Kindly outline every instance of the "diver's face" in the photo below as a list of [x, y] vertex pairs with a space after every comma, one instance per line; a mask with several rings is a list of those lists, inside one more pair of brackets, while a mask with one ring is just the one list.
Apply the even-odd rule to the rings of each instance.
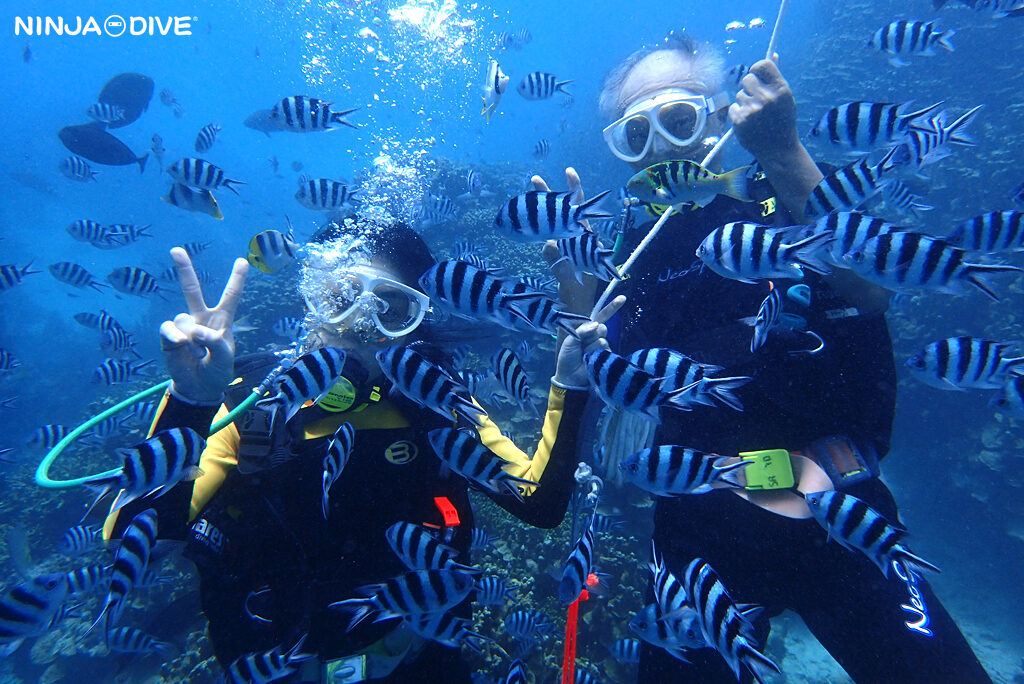
[[[693, 78], [693, 65], [685, 55], [675, 50], [659, 50], [648, 55], [636, 64], [628, 74], [621, 87], [619, 99], [626, 109], [639, 100], [653, 96], [667, 89], [685, 89], [697, 95], [708, 95], [707, 86]], [[724, 116], [715, 115], [709, 118], [703, 135], [693, 144], [687, 147], [677, 147], [655, 130], [650, 150], [645, 157], [629, 164], [636, 170], [640, 170], [658, 162], [673, 159], [701, 160], [710, 148], [702, 142], [708, 136], [720, 136], [724, 129]]]

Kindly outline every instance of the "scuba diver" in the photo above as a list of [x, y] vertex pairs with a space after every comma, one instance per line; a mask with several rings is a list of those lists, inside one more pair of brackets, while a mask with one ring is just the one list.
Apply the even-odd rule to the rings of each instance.
[[[594, 319], [576, 327], [577, 337], [561, 336], [540, 442], [531, 456], [520, 450], [480, 409], [479, 425], [425, 408], [394, 391], [374, 357], [397, 344], [412, 348], [442, 368], [450, 368], [449, 356], [430, 343], [430, 326], [422, 325], [430, 303], [416, 282], [435, 262], [421, 236], [403, 224], [380, 225], [360, 223], [358, 239], [329, 226], [307, 244], [299, 287], [309, 312], [304, 350], [329, 349], [345, 351], [341, 377], [319, 402], [305, 405], [287, 420], [275, 420], [258, 403], [231, 425], [210, 437], [198, 463], [204, 474], [158, 497], [146, 496], [127, 505], [106, 519], [104, 538], [118, 538], [135, 514], [150, 507], [158, 513], [160, 538], [185, 540], [185, 556], [195, 563], [200, 581], [200, 597], [215, 655], [224, 668], [242, 668], [246, 657], [276, 648], [277, 664], [292, 662], [299, 682], [469, 682], [471, 673], [456, 649], [418, 635], [404, 620], [354, 620], [352, 612], [329, 606], [360, 596], [359, 589], [402, 575], [407, 569], [389, 546], [389, 528], [401, 523], [433, 530], [437, 541], [455, 551], [453, 562], [467, 566], [474, 525], [467, 481], [436, 458], [427, 435], [434, 430], [460, 426], [505, 462], [504, 471], [519, 483], [518, 495], [487, 493], [497, 504], [530, 525], [551, 529], [562, 522], [573, 490], [577, 432], [588, 391], [582, 353], [606, 345], [604, 323], [625, 301], [619, 297]], [[273, 352], [235, 357], [232, 325], [247, 273], [247, 261], [237, 259], [218, 305], [208, 308], [186, 251], [171, 249], [188, 310], [160, 327], [161, 347], [173, 382], [159, 405], [152, 431], [188, 426], [206, 437], [212, 420], [240, 403], [282, 360]], [[326, 496], [324, 459], [331, 439], [345, 422], [351, 425], [351, 453]], [[468, 598], [452, 609], [460, 618], [470, 616]]]
[[[730, 107], [722, 58], [686, 35], [677, 34], [655, 48], [636, 51], [607, 75], [599, 101], [609, 123], [603, 134], [611, 152], [638, 172], [656, 164], [691, 159], [697, 166], [731, 120], [738, 142], [757, 159], [760, 169], [740, 191], [716, 189], [667, 219], [652, 248], [642, 253], [623, 288], [631, 304], [610, 325], [613, 348], [624, 356], [640, 349], [667, 347], [751, 380], [735, 393], [743, 409], [695, 404], [690, 411], [663, 412], [660, 426], [636, 429], [641, 421], [619, 422], [617, 435], [649, 434], [655, 445], [676, 445], [733, 457], [742, 452], [770, 452], [791, 467], [795, 477], [786, 488], [718, 489], [702, 494], [656, 498], [653, 541], [667, 568], [680, 579], [696, 557], [710, 565], [735, 602], [765, 608], [750, 612], [758, 643], [764, 645], [770, 630], [769, 619], [788, 609], [796, 613], [850, 677], [859, 682], [990, 681], [970, 646], [927, 582], [914, 573], [882, 573], [867, 556], [844, 549], [813, 520], [803, 494], [834, 489], [862, 500], [893, 522], [898, 520], [897, 502], [880, 477], [879, 462], [888, 453], [896, 400], [897, 377], [886, 319], [887, 293], [843, 269], [823, 277], [807, 271], [799, 284], [779, 279], [780, 305], [816, 335], [770, 333], [760, 349], [752, 349], [752, 328], [743, 320], [759, 311], [769, 289], [716, 275], [694, 256], [708, 234], [727, 223], [747, 221], [778, 226], [801, 224], [808, 195], [823, 176], [798, 138], [795, 98], [773, 59], [758, 61], [743, 78]], [[734, 671], [714, 649], [687, 650], [683, 661], [646, 642], [641, 649], [638, 681], [709, 682], [760, 681], [761, 672]], [[632, 452], [625, 449], [610, 456], [611, 468]], [[743, 169], [713, 179], [741, 177]], [[647, 231], [638, 230], [631, 249]], [[633, 442], [634, 452], [651, 444]]]

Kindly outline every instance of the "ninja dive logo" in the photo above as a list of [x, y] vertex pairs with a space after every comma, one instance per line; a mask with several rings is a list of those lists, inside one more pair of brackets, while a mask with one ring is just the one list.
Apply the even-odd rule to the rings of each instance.
[[154, 36], [159, 35], [192, 36], [192, 23], [197, 21], [197, 17], [183, 16], [156, 17], [152, 16], [124, 16], [113, 14], [101, 22], [92, 16], [86, 17], [77, 16], [72, 19], [61, 17], [39, 16], [15, 17], [15, 35], [40, 36], [40, 35], [77, 36], [91, 35], [117, 37], [127, 34], [133, 36]]
[[917, 583], [917, 578], [914, 572], [898, 560], [892, 560], [892, 566], [898, 578], [907, 585], [909, 597], [909, 605], [905, 603], [900, 605], [903, 610], [911, 614], [911, 618], [904, 623], [908, 630], [914, 631], [929, 637], [933, 636], [933, 632], [928, 626], [930, 621], [927, 609]]

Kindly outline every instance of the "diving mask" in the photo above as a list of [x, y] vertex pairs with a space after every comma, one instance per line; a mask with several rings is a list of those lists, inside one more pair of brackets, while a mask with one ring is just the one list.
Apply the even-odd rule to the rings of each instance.
[[672, 144], [682, 148], [688, 147], [701, 138], [707, 125], [708, 116], [730, 106], [730, 98], [723, 92], [711, 97], [696, 94], [684, 89], [668, 89], [634, 103], [628, 108], [622, 117], [604, 129], [603, 136], [613, 154], [625, 162], [637, 162], [649, 154], [656, 131]]
[[385, 337], [395, 338], [410, 334], [420, 325], [429, 307], [429, 298], [424, 294], [398, 281], [382, 275], [373, 268], [358, 266], [346, 270], [335, 282], [325, 301], [318, 306], [304, 294], [307, 307], [316, 314], [321, 323], [335, 328], [341, 332], [352, 330], [364, 333], [367, 328], [374, 327]]

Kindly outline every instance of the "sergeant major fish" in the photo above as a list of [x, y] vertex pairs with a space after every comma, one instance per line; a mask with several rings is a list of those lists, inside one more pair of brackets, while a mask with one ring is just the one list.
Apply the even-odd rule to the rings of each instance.
[[930, 114], [944, 103], [940, 102], [918, 110], [909, 111], [909, 103], [899, 104], [884, 102], [853, 101], [829, 109], [810, 131], [810, 136], [823, 138], [833, 145], [842, 145], [861, 152], [867, 152], [876, 148], [895, 144], [901, 141], [914, 124]]
[[296, 672], [301, 663], [316, 657], [312, 654], [302, 653], [301, 648], [306, 638], [304, 634], [292, 648], [282, 654], [280, 645], [266, 652], [245, 654], [235, 659], [224, 673], [224, 684], [264, 684], [283, 679]]
[[611, 218], [610, 214], [595, 210], [595, 206], [608, 194], [606, 190], [585, 201], [574, 205], [575, 192], [527, 191], [508, 200], [494, 220], [495, 227], [512, 239], [523, 242], [539, 242], [578, 235], [586, 229], [582, 221], [589, 219]]
[[104, 291], [99, 288], [110, 287], [107, 284], [97, 281], [85, 268], [78, 264], [71, 262], [58, 262], [49, 266], [48, 269], [53, 276], [58, 280], [66, 284], [82, 289], [89, 287], [99, 292]]
[[466, 598], [473, 589], [474, 583], [471, 576], [461, 572], [450, 570], [433, 569], [412, 571], [360, 589], [364, 593], [371, 593], [370, 597], [348, 599], [329, 604], [330, 609], [355, 611], [347, 630], [353, 628], [372, 614], [377, 614], [374, 622], [393, 617], [400, 617], [442, 612], [456, 605]]
[[233, 184], [245, 184], [244, 182], [228, 178], [223, 170], [210, 162], [197, 158], [184, 158], [167, 167], [167, 172], [176, 183], [180, 183], [196, 189], [212, 190], [222, 187], [229, 189], [237, 195], [239, 194]]
[[597, 349], [584, 355], [588, 378], [600, 397], [610, 406], [658, 420], [658, 410], [662, 405], [690, 411], [690, 405], [685, 399], [685, 395], [693, 386], [687, 386], [666, 391], [663, 386], [666, 378], [652, 376], [642, 368], [632, 363], [626, 358], [604, 349]]
[[94, 103], [87, 108], [86, 113], [88, 116], [98, 122], [108, 124], [123, 120], [125, 117], [125, 109], [121, 107], [105, 103]]
[[464, 418], [475, 426], [481, 426], [479, 416], [485, 412], [472, 401], [467, 388], [443, 369], [414, 348], [407, 346], [392, 346], [376, 352], [376, 359], [384, 375], [393, 383], [396, 390], [420, 406], [430, 409], [448, 419], [453, 419], [453, 413]]
[[662, 445], [638, 451], [621, 461], [619, 467], [627, 479], [640, 488], [658, 496], [675, 496], [687, 494], [700, 494], [711, 492], [715, 483], [724, 487], [741, 488], [745, 485], [737, 477], [738, 471], [751, 464], [750, 460], [727, 463], [729, 457], [701, 452], [691, 448], [672, 445]]
[[829, 537], [847, 549], [860, 551], [879, 567], [883, 574], [888, 578], [893, 562], [900, 562], [908, 571], [921, 572], [941, 572], [938, 568], [913, 553], [902, 544], [902, 539], [906, 534], [905, 529], [891, 524], [879, 513], [859, 499], [838, 491], [823, 491], [805, 494], [805, 499], [813, 516], [828, 533]]
[[934, 45], [940, 45], [948, 51], [953, 52], [954, 48], [950, 40], [955, 34], [954, 30], [939, 31], [935, 29], [935, 22], [928, 22], [913, 20], [897, 20], [877, 30], [868, 44], [891, 55], [889, 61], [893, 66], [900, 67], [910, 64], [899, 55], [913, 55], [934, 56]]
[[307, 401], [318, 402], [329, 392], [340, 376], [346, 359], [346, 351], [335, 347], [324, 347], [301, 356], [275, 379], [270, 390], [273, 394], [256, 402], [255, 407], [269, 409], [273, 427], [279, 413], [283, 413], [285, 422], [289, 421]]
[[803, 278], [802, 267], [821, 274], [831, 273], [828, 267], [817, 259], [813, 251], [828, 239], [828, 234], [814, 234], [794, 242], [786, 242], [790, 235], [786, 230], [748, 222], [733, 222], [720, 227], [708, 235], [696, 250], [696, 255], [713, 271], [724, 277], [751, 284], [758, 280], [775, 278], [799, 280]]
[[351, 189], [343, 183], [326, 178], [312, 179], [306, 175], [302, 175], [298, 181], [299, 188], [295, 195], [296, 200], [304, 207], [314, 210], [325, 211], [336, 210], [348, 205], [360, 189]]
[[1017, 211], [993, 211], [975, 217], [960, 224], [944, 238], [947, 243], [965, 250], [992, 253], [1024, 251], [1024, 213]]
[[111, 359], [107, 359], [93, 370], [91, 382], [95, 384], [102, 382], [107, 386], [129, 382], [145, 368], [155, 362], [151, 360], [140, 363], [136, 363]]
[[1014, 345], [1000, 343], [985, 339], [963, 336], [956, 336], [933, 342], [907, 360], [906, 365], [915, 377], [931, 386], [948, 390], [981, 389], [998, 389], [1002, 387], [1005, 379], [1010, 373], [1024, 372], [1024, 356], [1010, 357], [1004, 353]]
[[0, 656], [9, 656], [28, 638], [40, 636], [49, 630], [65, 601], [68, 590], [66, 576], [62, 573], [53, 573], [39, 576], [21, 583], [8, 590], [0, 599]]
[[155, 294], [162, 299], [164, 290], [153, 276], [141, 268], [128, 266], [115, 269], [107, 276], [107, 282], [120, 292], [136, 296], [144, 297], [151, 294]]
[[201, 153], [207, 152], [212, 146], [216, 140], [218, 132], [222, 130], [220, 126], [212, 123], [204, 126], [197, 135], [194, 145], [196, 152]]
[[59, 167], [62, 174], [72, 180], [85, 182], [91, 180], [95, 180], [98, 173], [92, 169], [86, 161], [76, 155], [72, 155], [62, 160]]
[[517, 92], [527, 100], [538, 100], [547, 99], [553, 96], [555, 92], [561, 92], [567, 95], [572, 95], [563, 88], [573, 80], [558, 81], [556, 75], [544, 72], [536, 71], [527, 74], [517, 87]]
[[846, 211], [855, 209], [882, 190], [892, 179], [884, 177], [894, 169], [908, 161], [909, 153], [904, 144], [892, 148], [876, 165], [869, 164], [867, 157], [825, 176], [813, 189], [806, 203], [804, 213], [807, 218], [815, 219], [836, 211]]
[[594, 535], [592, 527], [589, 523], [586, 529], [579, 538], [564, 565], [558, 590], [559, 601], [565, 606], [572, 604], [586, 587], [588, 577], [592, 573], [594, 564]]
[[428, 441], [440, 459], [455, 472], [496, 494], [510, 494], [521, 502], [523, 498], [517, 485], [537, 486], [536, 482], [510, 475], [503, 467], [509, 463], [485, 447], [467, 430], [448, 428], [438, 428], [428, 432]]
[[557, 240], [557, 245], [560, 256], [560, 260], [565, 258], [572, 266], [577, 282], [582, 283], [580, 273], [588, 273], [603, 281], [618, 280], [619, 274], [612, 260], [614, 250], [604, 248], [598, 236], [592, 232], [587, 231], [579, 235]]
[[344, 422], [335, 432], [328, 445], [327, 452], [323, 460], [322, 485], [322, 510], [325, 521], [329, 516], [329, 491], [340, 476], [349, 460], [355, 440], [355, 430], [350, 423]]
[[420, 525], [406, 522], [396, 522], [386, 530], [385, 535], [390, 547], [409, 570], [419, 570], [440, 569], [457, 570], [471, 575], [481, 572], [475, 568], [459, 563], [455, 560], [460, 551], [438, 541], [428, 529]]
[[134, 516], [123, 533], [121, 543], [115, 555], [108, 592], [103, 608], [90, 629], [106, 617], [105, 631], [109, 632], [120, 618], [127, 596], [144, 574], [148, 566], [152, 550], [156, 542], [158, 528], [156, 510], [149, 508]]

